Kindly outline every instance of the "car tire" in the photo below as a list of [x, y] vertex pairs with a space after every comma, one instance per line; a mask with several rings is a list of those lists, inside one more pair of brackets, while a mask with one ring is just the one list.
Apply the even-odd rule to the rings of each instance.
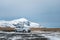
[[24, 33], [27, 33], [25, 32], [27, 31], [23, 30]]
[[28, 30], [28, 33], [32, 32], [30, 31], [32, 30]]

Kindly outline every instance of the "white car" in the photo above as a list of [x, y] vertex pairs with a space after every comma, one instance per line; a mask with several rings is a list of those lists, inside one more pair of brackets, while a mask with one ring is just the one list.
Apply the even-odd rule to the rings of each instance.
[[31, 32], [30, 28], [26, 27], [16, 27], [15, 30], [17, 32]]

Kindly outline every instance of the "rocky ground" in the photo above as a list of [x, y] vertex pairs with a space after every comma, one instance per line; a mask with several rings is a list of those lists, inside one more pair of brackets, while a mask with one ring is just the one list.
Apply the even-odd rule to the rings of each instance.
[[60, 33], [56, 32], [41, 32], [37, 31], [39, 32], [36, 31], [35, 32], [27, 33], [15, 32], [0, 32], [0, 40], [59, 40], [60, 38]]

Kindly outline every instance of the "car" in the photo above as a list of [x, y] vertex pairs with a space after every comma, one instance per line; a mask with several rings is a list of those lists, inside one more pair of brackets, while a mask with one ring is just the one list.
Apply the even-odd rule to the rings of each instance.
[[28, 27], [16, 27], [15, 30], [17, 32], [31, 32], [30, 28]]

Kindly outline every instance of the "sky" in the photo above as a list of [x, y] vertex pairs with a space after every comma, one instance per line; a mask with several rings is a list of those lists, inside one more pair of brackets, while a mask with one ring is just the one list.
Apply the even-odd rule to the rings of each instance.
[[31, 21], [36, 22], [46, 27], [50, 27], [48, 28], [52, 27], [55, 28], [53, 27], [58, 28], [60, 28], [60, 0], [0, 0], [0, 20], [10, 20], [22, 18], [25, 18]]

